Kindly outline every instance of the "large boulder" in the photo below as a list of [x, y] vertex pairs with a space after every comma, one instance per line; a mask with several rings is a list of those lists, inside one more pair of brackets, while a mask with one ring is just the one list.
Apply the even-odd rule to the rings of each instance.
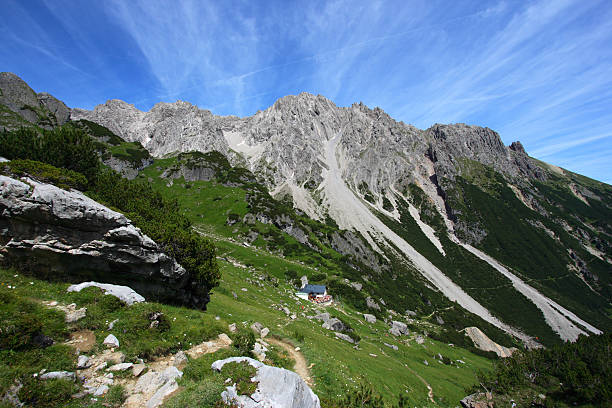
[[162, 252], [159, 246], [136, 227], [123, 215], [106, 207], [77, 191], [66, 191], [55, 186], [26, 179], [19, 180], [0, 175], [0, 255], [5, 263], [12, 264], [49, 277], [60, 276], [64, 279], [82, 281], [91, 280], [128, 286], [141, 294], [154, 299], [204, 308], [209, 299], [207, 292], [201, 290], [194, 280], [176, 260]]
[[323, 323], [322, 328], [330, 330], [340, 332], [345, 331], [346, 327], [342, 321], [337, 318], [331, 318], [329, 319]]
[[230, 384], [222, 394], [222, 398], [226, 404], [236, 403], [239, 407], [250, 408], [260, 407], [273, 408], [320, 408], [320, 402], [318, 397], [302, 379], [295, 373], [285, 369], [269, 366], [248, 357], [234, 357], [215, 361], [212, 365], [212, 370], [221, 371], [224, 365], [231, 362], [246, 362], [258, 370], [252, 380], [258, 383], [256, 391], [251, 395], [238, 395], [235, 386]]
[[405, 335], [409, 333], [407, 325], [405, 323], [397, 321], [392, 321], [391, 323], [391, 327], [388, 331], [395, 336]]

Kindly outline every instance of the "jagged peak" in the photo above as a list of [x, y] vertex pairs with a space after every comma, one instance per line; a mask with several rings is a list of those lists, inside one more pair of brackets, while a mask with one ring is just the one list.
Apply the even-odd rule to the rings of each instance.
[[527, 155], [526, 151], [520, 141], [514, 141], [509, 147], [510, 149], [520, 154], [522, 154]]

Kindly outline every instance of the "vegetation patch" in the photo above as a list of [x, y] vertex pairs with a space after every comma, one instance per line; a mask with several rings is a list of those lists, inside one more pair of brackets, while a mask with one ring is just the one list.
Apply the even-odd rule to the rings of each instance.
[[85, 190], [88, 182], [86, 178], [81, 174], [74, 171], [55, 167], [46, 163], [30, 160], [20, 160], [18, 159], [3, 163], [0, 163], [0, 174], [12, 177], [29, 177], [40, 182], [53, 184], [61, 188], [66, 189], [74, 188], [80, 190]]

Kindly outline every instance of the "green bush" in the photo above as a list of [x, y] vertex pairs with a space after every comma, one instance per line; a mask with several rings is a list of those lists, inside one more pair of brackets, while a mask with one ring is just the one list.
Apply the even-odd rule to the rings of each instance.
[[580, 336], [576, 342], [553, 346], [547, 349], [539, 349], [514, 353], [512, 357], [499, 360], [493, 372], [479, 375], [480, 384], [499, 394], [522, 395], [529, 389], [545, 390], [547, 401], [559, 401], [576, 405], [591, 404], [602, 407], [607, 406], [612, 399], [612, 332], [600, 335]]
[[5, 130], [0, 133], [0, 155], [10, 160], [17, 159], [27, 159], [46, 163], [59, 168], [63, 168], [83, 174], [89, 182], [93, 181], [101, 166], [96, 150], [94, 142], [91, 138], [80, 130], [66, 126], [39, 133], [31, 128], [24, 128], [10, 132]]
[[313, 282], [323, 282], [327, 277], [328, 276], [324, 273], [316, 273], [312, 275], [310, 279]]
[[250, 381], [256, 374], [256, 369], [246, 362], [231, 362], [225, 364], [220, 373], [225, 377], [231, 378], [232, 382], [236, 383], [236, 387], [238, 395], [250, 395], [254, 393], [257, 388], [257, 382]]
[[241, 355], [250, 356], [255, 343], [255, 336], [252, 330], [244, 328], [235, 333], [233, 337], [233, 344], [235, 348], [239, 351]]
[[0, 174], [16, 177], [22, 177], [27, 176], [41, 182], [53, 184], [64, 189], [74, 188], [80, 190], [84, 190], [87, 185], [87, 180], [82, 174], [69, 170], [55, 167], [46, 163], [30, 160], [21, 160], [17, 159], [12, 161], [0, 164]]

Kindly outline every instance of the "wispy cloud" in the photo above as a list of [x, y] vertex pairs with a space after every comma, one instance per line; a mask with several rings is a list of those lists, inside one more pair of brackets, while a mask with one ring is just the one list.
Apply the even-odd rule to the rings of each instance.
[[[183, 0], [179, 1], [144, 0], [93, 2], [84, 9], [81, 3], [64, 0], [35, 0], [25, 3], [14, 0], [5, 0], [5, 17], [0, 23], [5, 41], [0, 46], [0, 55], [18, 70], [31, 64], [31, 71], [42, 78], [45, 74], [34, 66], [50, 65], [55, 75], [47, 75], [51, 84], [57, 77], [80, 78], [79, 91], [69, 92], [66, 86], [68, 100], [92, 102], [119, 97], [146, 109], [158, 101], [186, 100], [217, 113], [246, 115], [268, 107], [279, 97], [304, 91], [323, 94], [342, 107], [361, 100], [371, 106], [380, 106], [394, 118], [425, 128], [436, 122], [467, 122], [497, 129], [505, 141], [521, 140], [529, 152], [552, 163], [571, 164], [572, 153], [577, 157], [574, 168], [597, 172], [589, 175], [602, 178], [612, 173], [612, 160], [608, 160], [612, 117], [612, 10], [605, 0], [582, 1], [576, 0], [493, 1], [395, 0], [384, 1], [314, 0], [308, 2]], [[586, 166], [579, 161], [588, 159], [598, 166]]]

